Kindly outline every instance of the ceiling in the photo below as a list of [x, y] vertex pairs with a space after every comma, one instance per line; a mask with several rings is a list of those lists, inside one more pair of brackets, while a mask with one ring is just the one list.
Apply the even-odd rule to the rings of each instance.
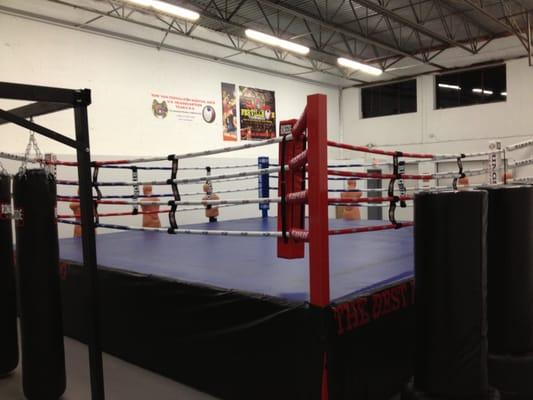
[[[171, 51], [221, 63], [330, 86], [344, 87], [400, 78], [480, 63], [527, 56], [531, 53], [531, 39], [528, 35], [528, 14], [533, 19], [533, 0], [268, 0], [165, 0], [200, 12], [201, 18], [195, 23], [185, 22], [139, 9], [121, 0], [0, 0], [0, 13], [22, 17], [150, 46], [160, 50]], [[246, 27], [296, 42], [312, 49], [308, 56], [298, 56], [247, 40], [244, 34]], [[336, 63], [337, 57], [346, 57], [384, 69], [382, 76], [374, 77], [342, 68]]]

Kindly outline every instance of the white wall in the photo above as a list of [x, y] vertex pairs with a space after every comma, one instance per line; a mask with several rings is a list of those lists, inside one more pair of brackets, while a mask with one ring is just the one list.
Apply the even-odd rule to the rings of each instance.
[[382, 147], [394, 147], [399, 149], [435, 152], [458, 152], [487, 151], [489, 139], [501, 139], [505, 145], [533, 137], [533, 68], [528, 68], [526, 58], [507, 62], [507, 87], [508, 97], [506, 102], [435, 110], [434, 75], [426, 75], [417, 78], [417, 112], [392, 116], [361, 119], [361, 100], [360, 89], [355, 88], [344, 89], [342, 96], [342, 106], [344, 141], [354, 144], [371, 144]]
[[[308, 84], [293, 80], [270, 76], [146, 47], [19, 18], [0, 15], [0, 81], [72, 88], [91, 88], [93, 102], [89, 109], [91, 148], [94, 159], [140, 156], [155, 156], [204, 150], [234, 144], [222, 141], [221, 100], [221, 81], [275, 91], [277, 121], [299, 117], [305, 105], [307, 94], [322, 93], [328, 95], [328, 128], [330, 139], [337, 140], [340, 134], [339, 113], [339, 91], [330, 87]], [[164, 119], [156, 119], [151, 112], [152, 93], [183, 97], [214, 100], [218, 119], [210, 125], [202, 121], [193, 123], [179, 121], [173, 114]], [[268, 146], [184, 163], [191, 165], [256, 163], [256, 156], [265, 155], [277, 159], [278, 146]], [[0, 127], [2, 135], [0, 151], [18, 153], [24, 152], [28, 138], [26, 131], [11, 124]], [[73, 118], [70, 110], [36, 119], [37, 122], [65, 134], [73, 134]], [[73, 152], [64, 146], [37, 135], [42, 152], [57, 153], [60, 159], [73, 160]], [[260, 215], [256, 204], [239, 208], [221, 208], [222, 218], [240, 218]], [[181, 223], [192, 223], [206, 220], [201, 212], [179, 214]], [[128, 176], [109, 169], [102, 174], [102, 180], [130, 180]], [[124, 218], [110, 218], [105, 222], [140, 225], [140, 216]], [[75, 179], [75, 170], [59, 166], [59, 179]], [[141, 173], [141, 178], [166, 179], [166, 173]], [[223, 198], [256, 197], [257, 192], [223, 195]], [[0, 100], [0, 108], [8, 109], [21, 104]], [[60, 186], [59, 193], [67, 195], [74, 194], [76, 189]], [[256, 184], [256, 180], [232, 184], [242, 188]], [[201, 184], [182, 189], [187, 192], [201, 191]], [[68, 236], [73, 228], [61, 227], [61, 236]], [[67, 204], [59, 204], [59, 213], [69, 213]], [[14, 173], [19, 163], [4, 163]], [[169, 192], [168, 187], [162, 187], [156, 193]], [[229, 184], [222, 184], [216, 190], [228, 189]], [[101, 207], [102, 211], [118, 210], [112, 207]]]
[[[278, 120], [300, 117], [308, 94], [323, 93], [328, 96], [329, 131], [334, 138], [339, 133], [339, 92], [335, 89], [266, 75], [163, 51], [158, 51], [138, 45], [9, 16], [0, 15], [0, 78], [5, 81], [74, 88], [88, 88], [92, 90], [93, 103], [89, 109], [92, 152], [96, 155], [152, 155], [187, 152], [222, 146], [221, 97], [221, 81], [275, 91]], [[211, 99], [216, 102], [215, 109], [220, 117], [213, 124], [180, 122], [172, 115], [164, 119], [155, 119], [151, 112], [152, 92], [183, 97]], [[60, 115], [38, 118], [61, 132], [72, 131], [71, 113], [64, 112]], [[25, 148], [26, 135], [4, 134], [2, 144], [4, 151], [21, 151]], [[260, 154], [276, 156], [276, 149], [272, 147], [266, 153], [264, 149], [239, 153], [241, 158]], [[43, 140], [45, 150], [60, 154], [65, 153], [65, 147]]]

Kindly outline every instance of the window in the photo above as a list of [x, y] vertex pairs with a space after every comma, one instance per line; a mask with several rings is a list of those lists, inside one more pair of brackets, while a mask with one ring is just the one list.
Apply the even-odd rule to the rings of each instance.
[[416, 112], [417, 108], [416, 79], [390, 84], [363, 88], [361, 92], [362, 98], [362, 110], [363, 118], [367, 118], [407, 113]]
[[489, 103], [506, 101], [506, 65], [500, 65], [498, 66], [439, 75], [436, 76], [436, 105], [437, 109]]

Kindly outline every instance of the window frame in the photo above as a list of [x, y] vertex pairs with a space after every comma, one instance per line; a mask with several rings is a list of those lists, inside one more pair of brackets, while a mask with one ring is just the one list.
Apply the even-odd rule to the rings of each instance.
[[[434, 75], [434, 110], [438, 111], [443, 110], [475, 106], [480, 106], [507, 102], [508, 97], [507, 92], [507, 64], [504, 62], [501, 63], [464, 69], [442, 73], [438, 73]], [[494, 71], [502, 67], [503, 73], [503, 82], [504, 86], [503, 90], [500, 90], [500, 99], [496, 99], [488, 101], [481, 101], [462, 104], [458, 93], [458, 104], [442, 106], [443, 100], [438, 94], [442, 92], [442, 88], [438, 85], [443, 83], [450, 84], [445, 82], [439, 82], [439, 78], [442, 77], [457, 75], [458, 76], [455, 83], [461, 79], [464, 74], [479, 72], [480, 86], [481, 91], [490, 90], [495, 89], [492, 87], [485, 88], [486, 85], [484, 72], [489, 71]], [[506, 93], [506, 95], [501, 95], [501, 93]], [[461, 85], [453, 84], [457, 86]], [[480, 97], [482, 100], [484, 97]]]
[[[360, 108], [359, 106], [360, 119], [368, 119], [386, 117], [390, 117], [407, 114], [414, 114], [418, 112], [419, 105], [418, 104], [418, 78], [411, 78], [398, 81], [362, 87], [360, 91]], [[388, 86], [397, 86], [393, 89], [396, 90], [396, 97], [398, 112], [391, 113], [387, 114], [371, 115], [365, 116], [365, 90], [372, 89], [387, 87]], [[414, 110], [402, 111], [401, 92], [400, 84], [411, 83], [412, 81], [414, 84]]]

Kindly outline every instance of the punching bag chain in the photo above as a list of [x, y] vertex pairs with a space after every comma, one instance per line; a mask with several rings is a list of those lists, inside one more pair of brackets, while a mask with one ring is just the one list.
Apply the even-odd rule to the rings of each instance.
[[[19, 172], [24, 172], [30, 159], [30, 155], [33, 148], [35, 154], [35, 158], [39, 163], [42, 168], [44, 159], [41, 151], [39, 147], [33, 131], [29, 131], [29, 140], [25, 150], [24, 156], [24, 160], [19, 168]], [[30, 121], [33, 122], [33, 118], [30, 118]]]

